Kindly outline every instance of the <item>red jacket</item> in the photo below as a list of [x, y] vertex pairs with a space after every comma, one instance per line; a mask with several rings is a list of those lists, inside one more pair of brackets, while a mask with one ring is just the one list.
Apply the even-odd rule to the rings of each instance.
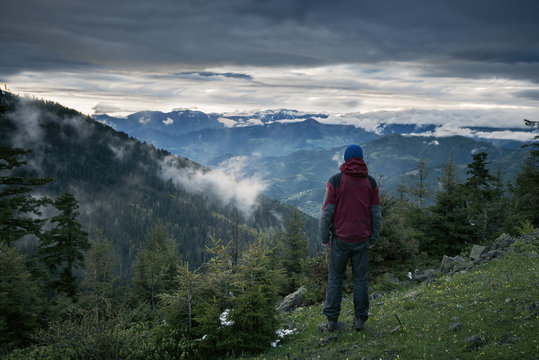
[[[379, 189], [374, 179], [368, 175], [368, 170], [363, 158], [353, 158], [342, 164], [340, 168], [341, 172], [332, 177], [328, 182], [321, 217], [320, 226], [322, 243], [327, 243], [329, 239], [329, 230], [333, 223], [333, 231], [341, 241], [354, 242], [363, 242], [369, 240], [372, 233], [376, 232], [376, 239], [371, 239], [373, 243], [377, 241], [381, 221]], [[376, 219], [376, 228], [373, 229], [372, 209], [376, 209], [376, 214], [380, 214], [380, 219]]]

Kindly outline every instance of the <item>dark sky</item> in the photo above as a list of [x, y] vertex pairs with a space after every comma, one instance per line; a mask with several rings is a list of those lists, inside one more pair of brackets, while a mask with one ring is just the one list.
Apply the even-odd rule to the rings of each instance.
[[[502, 79], [521, 82], [512, 92], [514, 98], [528, 101], [523, 106], [528, 107], [539, 100], [539, 1], [513, 0], [415, 0], [323, 0], [130, 0], [126, 1], [96, 0], [0, 0], [0, 43], [2, 51], [0, 66], [0, 81], [28, 92], [31, 82], [28, 74], [42, 79], [46, 90], [53, 88], [51, 74], [76, 73], [77, 77], [71, 81], [60, 78], [76, 91], [85, 90], [83, 74], [92, 74], [93, 78], [102, 78], [103, 84], [112, 81], [111, 76], [127, 76], [131, 74], [152, 74], [152, 82], [159, 76], [167, 79], [197, 76], [199, 80], [213, 81], [221, 74], [221, 81], [242, 81], [268, 85], [268, 80], [259, 74], [259, 69], [273, 69], [276, 73], [292, 69], [331, 69], [335, 66], [359, 66], [358, 77], [373, 78], [368, 75], [398, 68], [403, 71], [411, 63], [416, 81], [444, 79]], [[330, 84], [328, 70], [326, 80], [322, 87], [350, 89], [350, 84]], [[270, 81], [274, 87], [279, 80], [289, 88], [297, 85], [290, 78]], [[364, 100], [347, 100], [351, 110], [359, 109]], [[97, 93], [109, 85], [97, 86], [94, 82], [87, 90]], [[259, 105], [270, 106], [277, 100], [273, 98]], [[360, 87], [364, 90], [372, 90], [372, 85], [362, 83]], [[401, 71], [392, 71], [383, 76], [397, 76]], [[383, 88], [378, 93], [396, 90]], [[149, 77], [145, 76], [140, 82], [149, 82]], [[252, 106], [257, 105], [258, 98], [252, 101]], [[496, 93], [503, 91], [497, 86]]]

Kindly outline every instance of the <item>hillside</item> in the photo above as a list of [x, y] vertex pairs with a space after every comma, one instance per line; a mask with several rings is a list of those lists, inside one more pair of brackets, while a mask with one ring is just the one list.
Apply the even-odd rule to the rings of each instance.
[[[183, 259], [196, 267], [205, 261], [204, 247], [212, 234], [227, 241], [232, 237], [233, 218], [238, 207], [240, 216], [239, 237], [245, 244], [260, 236], [273, 237], [282, 227], [282, 221], [292, 210], [277, 201], [260, 195], [260, 185], [254, 181], [239, 181], [223, 172], [213, 172], [186, 158], [176, 156], [130, 137], [90, 118], [55, 103], [24, 99], [3, 91], [0, 100], [0, 143], [34, 150], [28, 157], [28, 166], [19, 169], [18, 176], [54, 177], [55, 181], [38, 190], [37, 196], [46, 195], [54, 197], [66, 191], [73, 193], [79, 202], [81, 215], [79, 220], [93, 237], [98, 230], [114, 244], [120, 260], [119, 272], [123, 280], [130, 277], [131, 265], [139, 248], [152, 227], [160, 221], [175, 240]], [[311, 240], [315, 240], [316, 220], [304, 216]]]
[[539, 233], [536, 229], [534, 235], [526, 235], [516, 240], [507, 254], [450, 276], [440, 275], [431, 281], [415, 284], [405, 281], [389, 287], [379, 282], [371, 292], [371, 314], [362, 333], [351, 329], [352, 300], [350, 293], [344, 297], [340, 321], [344, 323], [342, 329], [330, 334], [318, 328], [325, 320], [322, 314], [322, 305], [300, 308], [283, 316], [281, 322], [286, 329], [295, 330], [293, 335], [286, 336], [276, 347], [253, 358], [260, 359], [410, 359], [535, 359], [539, 351], [539, 305], [537, 297], [539, 283], [537, 255], [539, 250]]

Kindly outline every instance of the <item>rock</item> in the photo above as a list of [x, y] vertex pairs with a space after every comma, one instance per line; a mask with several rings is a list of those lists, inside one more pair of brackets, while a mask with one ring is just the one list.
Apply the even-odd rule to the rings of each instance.
[[[327, 322], [324, 322], [318, 325], [318, 332], [321, 333], [328, 333], [329, 331]], [[340, 331], [349, 330], [350, 326], [347, 326], [345, 323], [338, 321], [336, 331]]]
[[306, 288], [303, 286], [297, 290], [293, 293], [286, 296], [283, 300], [277, 307], [277, 311], [282, 312], [289, 312], [293, 310], [302, 305], [306, 295]]
[[497, 238], [494, 243], [494, 249], [499, 250], [504, 250], [509, 248], [515, 241], [516, 240], [509, 235], [505, 233], [504, 233]]
[[486, 246], [478, 245], [474, 245], [472, 248], [471, 252], [469, 257], [473, 260], [477, 260], [481, 259], [482, 255], [486, 253], [487, 252], [487, 248]]
[[484, 338], [478, 335], [473, 335], [465, 339], [465, 343], [470, 347], [478, 347], [482, 346], [484, 342]]
[[524, 319], [536, 318], [538, 314], [539, 304], [539, 302], [534, 302], [534, 303], [529, 305], [528, 308], [530, 314], [524, 317]]
[[326, 346], [329, 342], [336, 340], [337, 340], [337, 336], [331, 336], [320, 340], [319, 342], [319, 346], [324, 347], [322, 346]]
[[453, 274], [461, 270], [467, 269], [471, 267], [471, 264], [462, 257], [461, 256], [449, 257], [444, 254], [440, 268], [440, 272], [443, 274]]
[[454, 270], [455, 272], [458, 271], [470, 268], [471, 266], [469, 262], [467, 260], [460, 256], [456, 256], [455, 255], [454, 260], [456, 263]]
[[394, 276], [394, 275], [390, 273], [386, 273], [385, 275], [384, 273], [384, 279], [390, 283], [394, 285], [400, 285], [400, 283], [399, 279]]
[[454, 323], [450, 325], [448, 330], [451, 331], [455, 331], [459, 330], [463, 328], [463, 325], [461, 323], [457, 322], [458, 323]]
[[443, 274], [445, 274], [449, 273], [452, 269], [453, 261], [452, 263], [452, 258], [445, 255], [444, 255], [442, 260], [440, 268], [440, 272]]
[[420, 282], [427, 281], [434, 279], [435, 275], [437, 271], [434, 269], [430, 268], [421, 272], [416, 270], [413, 276], [413, 280], [420, 281]]
[[373, 292], [371, 295], [371, 298], [374, 300], [378, 299], [383, 297], [383, 295], [377, 292]]
[[498, 250], [490, 250], [486, 255], [486, 259], [489, 260], [496, 257], [500, 255], [502, 253]]
[[417, 296], [422, 292], [421, 289], [417, 289], [417, 290], [412, 291], [408, 293], [403, 296], [403, 299], [412, 298]]
[[399, 331], [403, 328], [402, 327], [401, 325], [397, 325], [396, 327], [391, 330], [390, 329], [390, 333], [394, 333]]

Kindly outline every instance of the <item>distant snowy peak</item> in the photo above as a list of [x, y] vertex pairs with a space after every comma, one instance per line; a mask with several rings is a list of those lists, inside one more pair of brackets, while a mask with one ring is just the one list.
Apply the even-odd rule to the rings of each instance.
[[271, 124], [277, 122], [299, 122], [310, 119], [326, 119], [330, 116], [326, 114], [318, 113], [308, 113], [287, 109], [279, 109], [277, 110], [270, 110], [258, 111], [250, 113], [245, 112], [239, 113], [227, 113], [221, 114], [220, 118], [222, 122], [228, 124], [229, 127], [236, 127]]
[[167, 113], [156, 111], [143, 111], [132, 114], [125, 118], [117, 118], [104, 115], [95, 115], [94, 118], [115, 128], [133, 135], [141, 131], [163, 131], [170, 135], [175, 135], [208, 129], [239, 128], [255, 126], [277, 126], [281, 124], [298, 123], [305, 131], [324, 125], [352, 125], [357, 128], [378, 136], [392, 134], [443, 137], [458, 135], [476, 139], [481, 139], [501, 145], [514, 147], [521, 146], [517, 143], [529, 142], [534, 138], [532, 129], [509, 127], [468, 126], [461, 122], [443, 122], [442, 115], [437, 113], [437, 117], [431, 118], [432, 114], [428, 113], [417, 112], [402, 114], [402, 119], [397, 118], [397, 114], [388, 112], [372, 114], [362, 114], [356, 113], [336, 116], [320, 113], [311, 113], [287, 109], [276, 109], [248, 112], [220, 113], [212, 113], [208, 114], [201, 111], [185, 109], [176, 109]]

